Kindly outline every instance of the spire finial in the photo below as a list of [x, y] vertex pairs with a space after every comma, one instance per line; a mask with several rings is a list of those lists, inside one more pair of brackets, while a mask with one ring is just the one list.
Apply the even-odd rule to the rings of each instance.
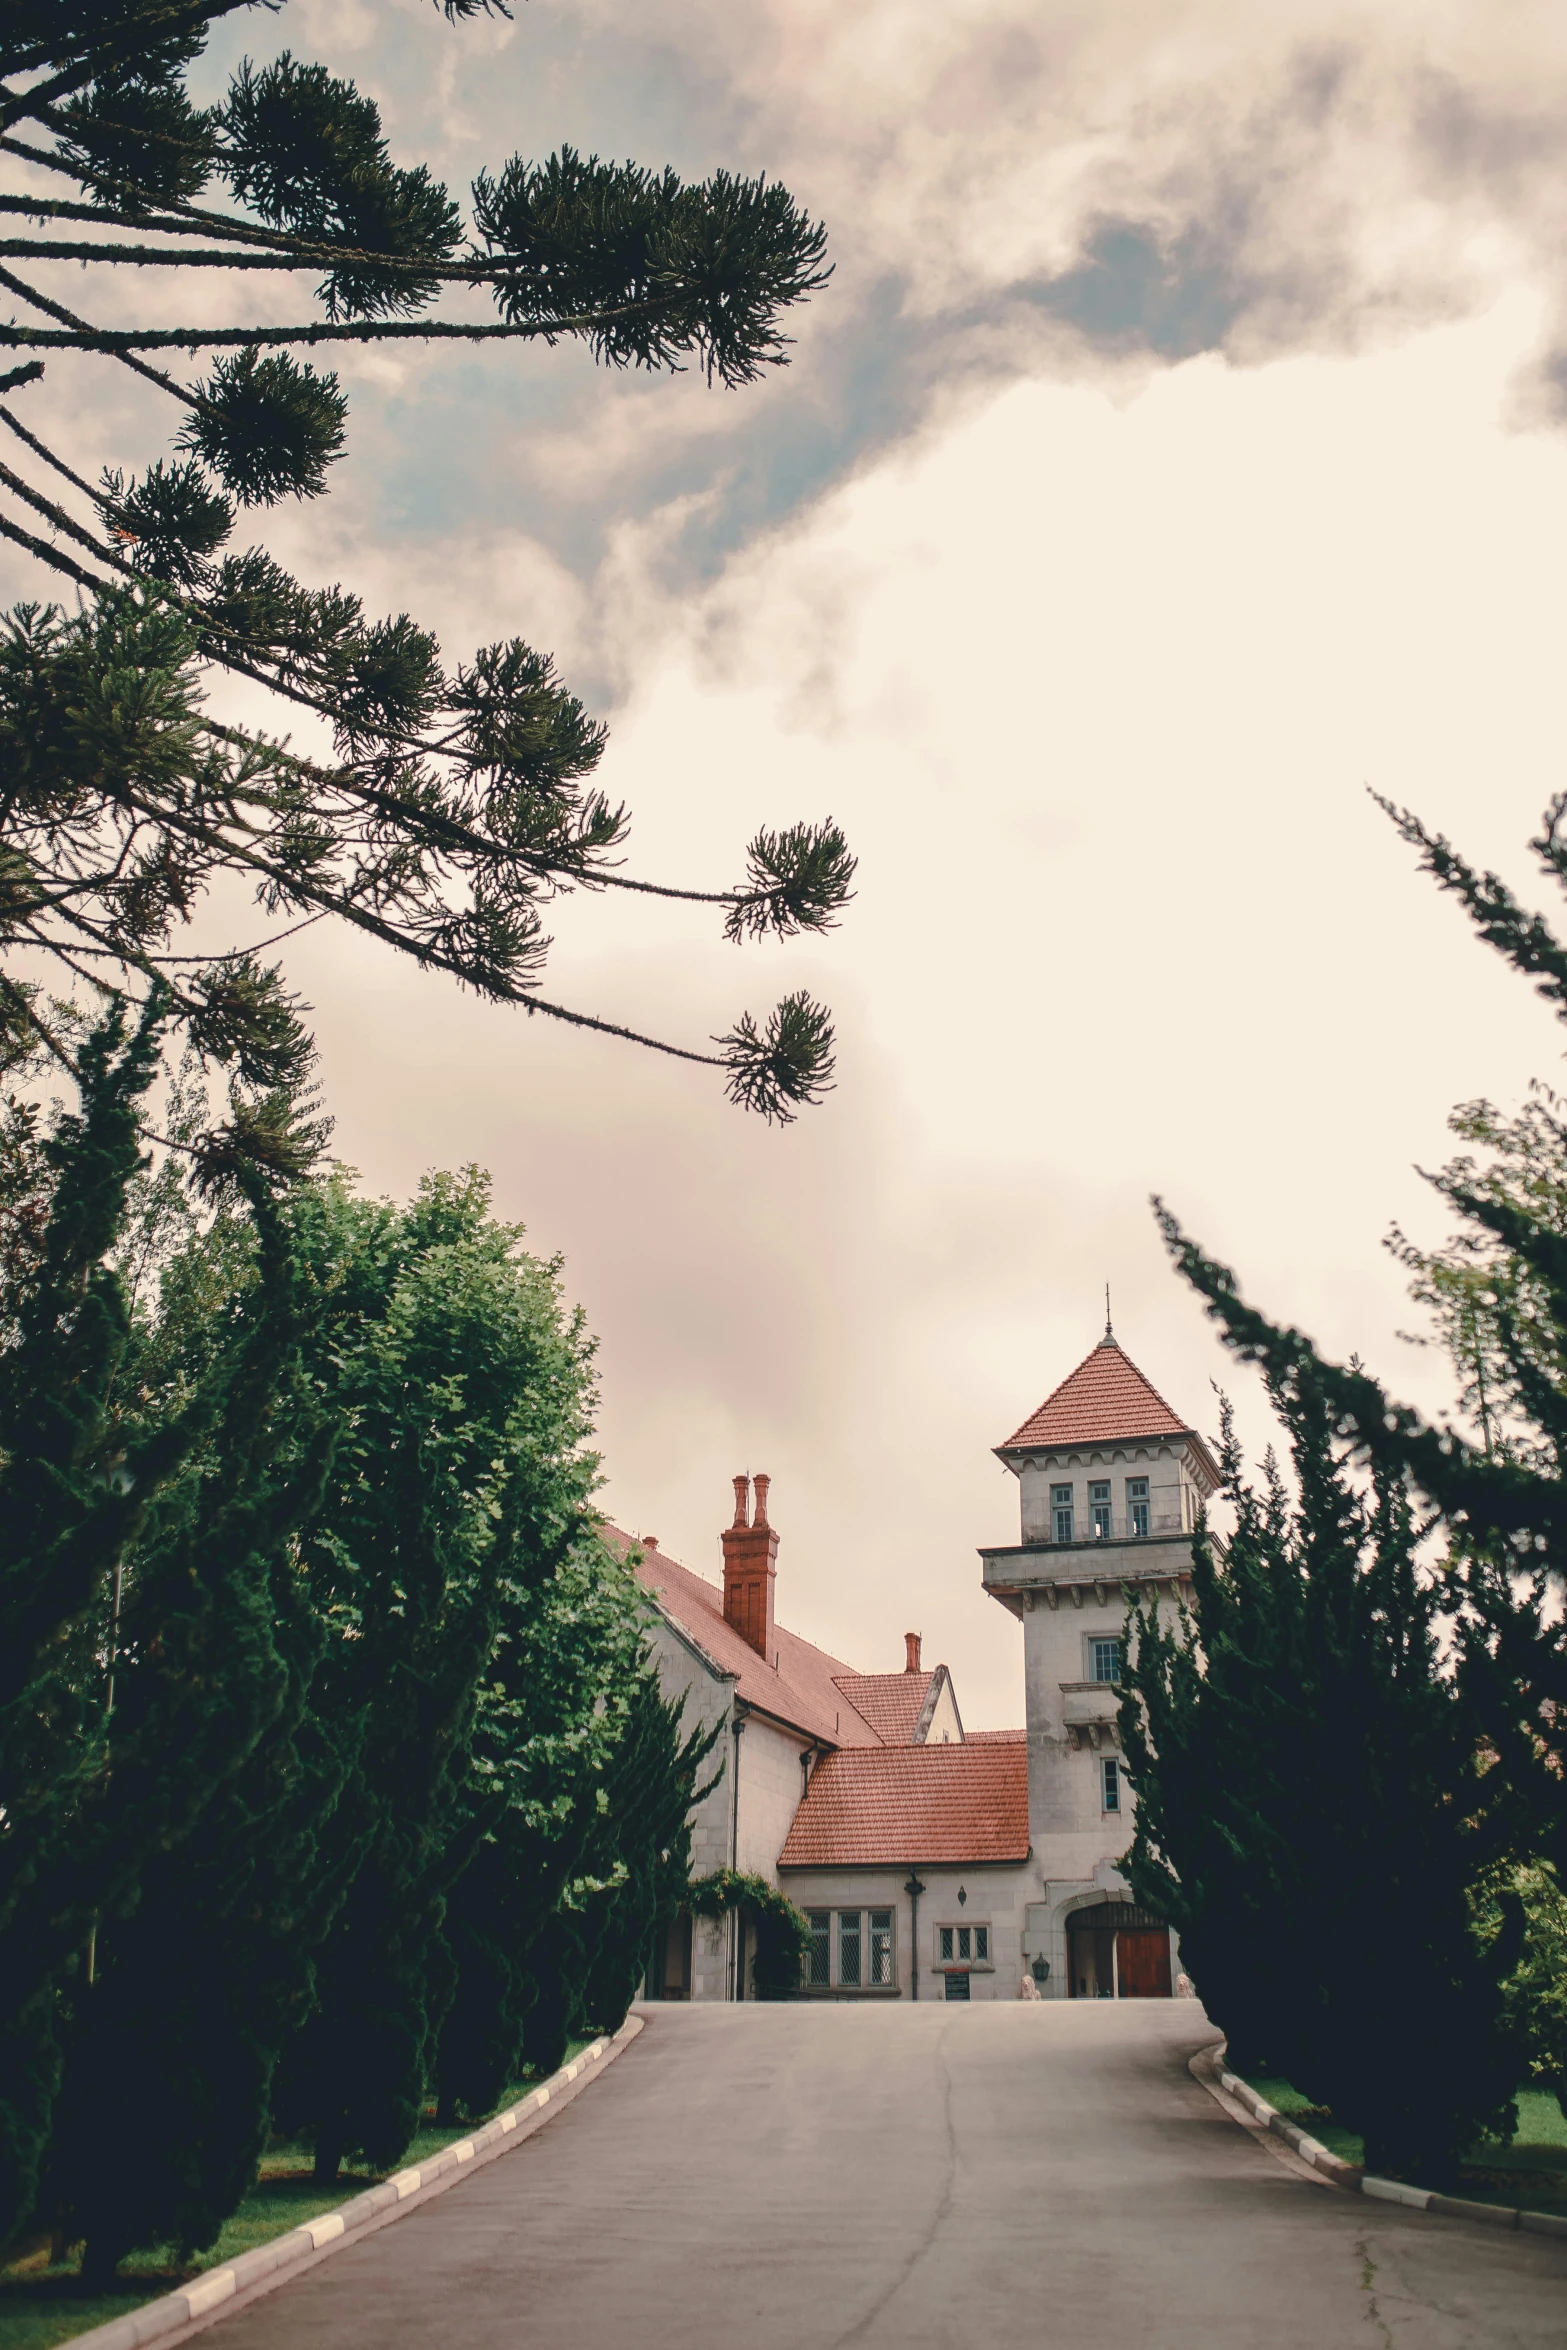
[[1104, 1343], [1114, 1343], [1113, 1327], [1111, 1315], [1111, 1305], [1110, 1286], [1107, 1281], [1105, 1289], [1106, 1307], [1106, 1319], [1104, 1339]]

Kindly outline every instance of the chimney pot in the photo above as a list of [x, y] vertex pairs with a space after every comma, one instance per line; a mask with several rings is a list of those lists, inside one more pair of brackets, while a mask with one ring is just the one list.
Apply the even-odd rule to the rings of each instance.
[[916, 1632], [905, 1633], [906, 1650], [906, 1672], [916, 1673], [921, 1670], [921, 1635]]
[[749, 1477], [744, 1475], [736, 1475], [733, 1480], [735, 1499], [735, 1514], [732, 1522], [733, 1528], [746, 1528], [749, 1524]]
[[651, 1534], [643, 1534], [640, 1538], [643, 1548], [648, 1551], [656, 1551], [658, 1547], [658, 1538]]
[[755, 1502], [753, 1525], [760, 1528], [767, 1527], [767, 1498], [770, 1486], [770, 1477], [764, 1474], [759, 1474], [754, 1477], [753, 1483]]

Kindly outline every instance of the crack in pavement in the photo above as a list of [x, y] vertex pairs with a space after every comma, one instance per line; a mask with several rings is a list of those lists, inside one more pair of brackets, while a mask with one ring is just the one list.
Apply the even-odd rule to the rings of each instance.
[[1356, 2249], [1361, 2259], [1360, 2281], [1366, 2297], [1367, 2314], [1380, 2332], [1386, 2350], [1396, 2350], [1394, 2336], [1382, 2314], [1376, 2295], [1377, 2264], [1370, 2250], [1369, 2238], [1363, 2237], [1357, 2241]]
[[940, 2078], [944, 2157], [944, 2172], [941, 2191], [930, 2219], [896, 2275], [855, 2325], [838, 2337], [831, 2350], [849, 2350], [849, 2346], [862, 2341], [890, 2302], [900, 2293], [922, 2260], [928, 2255], [952, 2211], [957, 2163], [957, 2144], [952, 2112], [952, 2077], [946, 2058], [946, 2045], [953, 2026], [950, 2022], [941, 2032], [934, 2052]]

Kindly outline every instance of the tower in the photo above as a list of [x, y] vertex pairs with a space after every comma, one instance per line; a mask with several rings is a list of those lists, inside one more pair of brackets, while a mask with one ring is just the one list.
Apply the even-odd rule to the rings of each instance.
[[1218, 1488], [1221, 1474], [1203, 1437], [1174, 1412], [1115, 1340], [1108, 1323], [1102, 1341], [996, 1452], [1019, 1482], [1020, 1542], [981, 1553], [984, 1588], [1023, 1623], [1031, 1842], [1045, 1898], [1030, 1911], [1030, 1935], [1050, 1967], [1050, 1989], [1088, 1982], [1103, 1996], [1132, 1961], [1136, 1936], [1158, 1938], [1154, 1926], [1069, 1935], [1066, 1921], [1075, 1911], [1099, 1913], [1127, 1889], [1116, 1865], [1132, 1841], [1131, 1792], [1122, 1772], [1117, 1718], [1123, 1624], [1130, 1599], [1157, 1593], [1170, 1606], [1191, 1595], [1190, 1540], [1202, 1502]]

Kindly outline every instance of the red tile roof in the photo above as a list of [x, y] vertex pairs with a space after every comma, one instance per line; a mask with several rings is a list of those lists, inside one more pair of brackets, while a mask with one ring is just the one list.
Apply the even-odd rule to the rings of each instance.
[[978, 1739], [971, 1743], [847, 1750], [829, 1754], [817, 1765], [779, 1857], [779, 1868], [904, 1866], [917, 1864], [1022, 1862], [1029, 1854], [1026, 1745], [1011, 1739]]
[[993, 1730], [965, 1730], [965, 1741], [971, 1743], [980, 1741], [994, 1743], [1020, 1744], [1026, 1746], [1028, 1733], [1024, 1727]]
[[1193, 1433], [1186, 1422], [1180, 1420], [1113, 1338], [1105, 1338], [997, 1451], [1102, 1443]]
[[935, 1672], [921, 1671], [867, 1675], [847, 1673], [837, 1677], [835, 1685], [886, 1745], [911, 1745]]
[[861, 1746], [879, 1744], [877, 1732], [863, 1717], [839, 1684], [861, 1679], [843, 1662], [777, 1625], [774, 1629], [774, 1659], [766, 1661], [723, 1617], [723, 1591], [661, 1551], [607, 1524], [603, 1536], [623, 1556], [641, 1552], [636, 1571], [639, 1581], [720, 1671], [736, 1678], [738, 1698], [826, 1745]]

